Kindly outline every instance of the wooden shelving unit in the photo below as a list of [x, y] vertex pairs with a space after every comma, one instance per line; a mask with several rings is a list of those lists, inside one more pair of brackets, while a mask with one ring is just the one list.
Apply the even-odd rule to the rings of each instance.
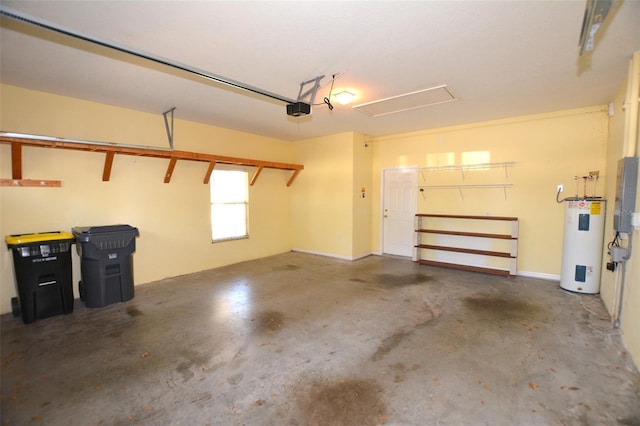
[[[517, 272], [517, 250], [519, 223], [517, 217], [479, 216], [426, 214], [416, 214], [415, 221], [414, 261], [423, 265], [437, 266], [507, 276], [515, 276]], [[422, 255], [425, 250], [441, 251], [467, 254], [480, 257], [494, 257], [508, 259], [508, 268], [497, 268], [458, 263], [440, 261]], [[425, 234], [441, 235], [459, 237], [459, 241], [469, 241], [474, 239], [497, 240], [506, 240], [510, 242], [508, 251], [482, 250], [462, 245], [453, 245], [427, 244], [422, 241]], [[495, 233], [473, 232], [463, 230], [441, 229], [429, 226], [429, 219], [436, 219], [440, 222], [447, 220], [448, 224], [447, 228], [455, 227], [456, 221], [463, 220], [468, 221], [500, 221], [510, 223], [510, 233]]]
[[164, 178], [164, 183], [170, 183], [177, 160], [208, 163], [208, 168], [203, 180], [203, 184], [208, 184], [212, 172], [217, 164], [237, 165], [255, 167], [256, 170], [249, 184], [253, 185], [264, 168], [290, 171], [291, 173], [286, 185], [290, 186], [300, 171], [304, 169], [303, 165], [226, 156], [169, 149], [134, 147], [128, 145], [75, 140], [51, 137], [22, 137], [18, 134], [8, 134], [0, 131], [0, 144], [11, 144], [11, 157], [12, 175], [11, 179], [0, 179], [0, 186], [32, 186], [55, 187], [61, 186], [60, 181], [52, 180], [36, 180], [22, 179], [22, 146], [52, 148], [102, 153], [106, 156], [102, 176], [102, 181], [109, 181], [111, 175], [113, 162], [115, 155], [125, 155], [156, 158], [169, 161]]

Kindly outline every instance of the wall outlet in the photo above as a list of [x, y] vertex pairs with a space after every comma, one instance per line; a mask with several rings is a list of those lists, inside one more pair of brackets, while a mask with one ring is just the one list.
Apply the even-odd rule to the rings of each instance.
[[557, 185], [557, 191], [558, 193], [563, 192], [563, 188], [564, 189], [562, 184], [558, 184], [560, 185]]

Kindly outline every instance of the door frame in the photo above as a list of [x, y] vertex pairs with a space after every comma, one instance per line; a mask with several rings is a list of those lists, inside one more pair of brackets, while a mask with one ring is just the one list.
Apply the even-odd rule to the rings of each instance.
[[[380, 242], [379, 255], [384, 255], [384, 231], [385, 223], [384, 219], [385, 191], [385, 184], [386, 172], [390, 171], [411, 170], [415, 172], [415, 190], [418, 191], [418, 179], [419, 167], [416, 165], [408, 165], [410, 166], [390, 167], [382, 168], [381, 171], [380, 202], [381, 202], [379, 211], [380, 215], [379, 219], [380, 221]], [[413, 205], [415, 215], [418, 210], [418, 199], [416, 194], [414, 206]]]

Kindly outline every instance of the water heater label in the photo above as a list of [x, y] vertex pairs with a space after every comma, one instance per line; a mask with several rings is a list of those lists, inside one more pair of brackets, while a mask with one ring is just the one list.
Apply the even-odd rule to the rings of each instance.
[[593, 215], [600, 215], [601, 213], [601, 203], [599, 202], [593, 202], [591, 203], [590, 214]]

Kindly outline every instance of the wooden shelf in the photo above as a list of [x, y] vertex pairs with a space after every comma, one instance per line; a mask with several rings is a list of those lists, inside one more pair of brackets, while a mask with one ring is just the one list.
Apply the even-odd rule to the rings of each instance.
[[439, 250], [480, 255], [487, 256], [499, 257], [510, 258], [516, 258], [509, 252], [502, 252], [482, 250], [470, 249], [458, 247], [454, 247], [435, 245], [423, 244], [419, 244], [414, 247], [425, 249]]
[[12, 168], [12, 180], [22, 180], [22, 147], [26, 146], [63, 149], [105, 153], [105, 160], [102, 177], [103, 181], [109, 181], [115, 154], [148, 157], [170, 160], [164, 178], [164, 182], [169, 183], [177, 161], [192, 161], [210, 163], [203, 182], [207, 184], [212, 171], [216, 164], [222, 164], [248, 166], [258, 168], [251, 181], [252, 186], [261, 172], [265, 168], [293, 171], [287, 183], [287, 187], [291, 185], [298, 174], [304, 167], [303, 165], [225, 156], [211, 154], [156, 148], [139, 147], [128, 145], [101, 142], [83, 141], [62, 138], [16, 134], [12, 133], [0, 132], [0, 143], [11, 144]]
[[482, 267], [467, 265], [463, 265], [444, 262], [435, 261], [427, 260], [418, 260], [417, 263], [421, 265], [433, 266], [440, 267], [444, 267], [448, 268], [468, 271], [485, 273], [503, 276], [510, 276], [509, 271], [505, 270]]
[[0, 179], [0, 186], [26, 187], [61, 187], [61, 181], [57, 180], [43, 180], [21, 179]]
[[511, 222], [519, 220], [517, 217], [493, 216], [468, 215], [456, 215], [434, 214], [417, 214], [414, 216], [419, 217], [446, 218], [457, 219], [487, 220], [490, 221], [509, 221]]
[[[516, 275], [517, 265], [518, 218], [514, 217], [491, 216], [455, 215], [431, 214], [415, 214], [415, 242], [414, 261], [422, 265], [429, 265], [508, 276]], [[466, 254], [478, 256], [504, 258], [509, 260], [509, 268], [505, 269], [486, 267], [481, 266], [440, 261], [423, 257], [422, 250], [432, 250]], [[456, 220], [479, 221], [490, 221], [509, 222], [511, 226], [510, 233], [490, 233], [461, 230], [426, 228], [422, 226], [423, 221], [434, 219], [440, 221], [449, 219], [451, 223], [446, 228], [456, 228]], [[510, 251], [483, 250], [457, 245], [453, 246], [440, 244], [428, 244], [421, 241], [422, 234], [429, 234], [451, 236], [463, 242], [468, 240], [478, 239], [489, 239], [506, 240], [510, 242]]]
[[451, 231], [431, 229], [416, 229], [415, 232], [448, 235], [466, 236], [473, 237], [483, 238], [498, 239], [514, 239], [513, 235], [507, 234], [497, 234], [481, 233], [471, 232], [455, 231]]

